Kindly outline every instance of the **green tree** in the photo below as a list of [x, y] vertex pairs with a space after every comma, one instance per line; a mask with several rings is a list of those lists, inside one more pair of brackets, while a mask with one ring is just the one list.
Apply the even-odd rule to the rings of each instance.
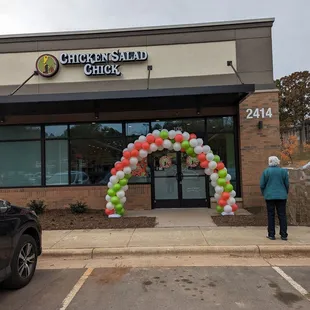
[[310, 75], [309, 71], [304, 71], [300, 72], [295, 72], [288, 76], [283, 77], [276, 81], [277, 86], [279, 90], [279, 102], [280, 122], [282, 131], [292, 126], [296, 127], [301, 128], [301, 136], [300, 143], [302, 148], [305, 141], [305, 121], [309, 118], [310, 114]]

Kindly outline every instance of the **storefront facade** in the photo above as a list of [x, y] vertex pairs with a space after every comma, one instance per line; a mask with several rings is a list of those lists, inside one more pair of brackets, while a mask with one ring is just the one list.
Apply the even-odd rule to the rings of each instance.
[[[0, 192], [2, 197], [14, 203], [23, 205], [32, 199], [42, 199], [52, 208], [60, 208], [78, 200], [84, 200], [91, 208], [103, 208], [105, 203], [106, 187], [114, 163], [121, 158], [124, 147], [138, 138], [156, 129], [180, 130], [193, 133], [210, 145], [213, 151], [219, 154], [228, 169], [238, 196], [239, 205], [247, 208], [259, 206], [263, 204], [259, 189], [259, 176], [266, 164], [267, 157], [279, 151], [279, 125], [277, 95], [273, 82], [271, 32], [273, 19], [226, 23], [90, 32], [62, 33], [9, 37], [0, 37], [0, 63], [3, 73], [0, 77], [0, 147]], [[151, 155], [139, 165], [130, 182], [126, 209], [213, 207], [211, 199], [213, 189], [200, 167], [183, 153], [164, 150]], [[36, 74], [14, 94], [10, 95], [33, 73], [35, 69]]]

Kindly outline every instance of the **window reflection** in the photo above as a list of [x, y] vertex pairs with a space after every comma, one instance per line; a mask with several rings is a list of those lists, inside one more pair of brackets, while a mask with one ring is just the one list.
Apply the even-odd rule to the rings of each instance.
[[89, 123], [87, 124], [80, 124], [70, 125], [70, 137], [73, 138], [82, 138], [103, 137], [117, 137], [122, 135], [122, 125], [121, 123], [115, 124], [93, 123]]
[[233, 129], [234, 124], [233, 117], [217, 117], [215, 118], [208, 118], [207, 121], [207, 128], [208, 132], [217, 132], [228, 131], [232, 131]]
[[68, 135], [68, 126], [66, 125], [58, 125], [54, 126], [45, 126], [45, 137], [48, 138], [66, 138]]
[[149, 124], [148, 122], [145, 122], [141, 123], [126, 123], [126, 135], [129, 136], [134, 136], [147, 135], [149, 132], [150, 131]]
[[17, 140], [36, 139], [40, 139], [41, 137], [41, 127], [39, 126], [0, 126], [0, 140]]

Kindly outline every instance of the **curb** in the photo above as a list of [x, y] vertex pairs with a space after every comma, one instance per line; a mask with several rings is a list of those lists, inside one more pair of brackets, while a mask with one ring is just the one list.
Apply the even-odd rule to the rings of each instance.
[[214, 255], [244, 257], [261, 257], [265, 258], [280, 257], [310, 257], [310, 245], [289, 245], [285, 246], [247, 245], [245, 246], [188, 246], [166, 247], [140, 247], [118, 248], [101, 248], [79, 249], [43, 249], [42, 258], [49, 258], [72, 259], [94, 259], [111, 257], [116, 256], [133, 256], [137, 257], [141, 256], [160, 255]]

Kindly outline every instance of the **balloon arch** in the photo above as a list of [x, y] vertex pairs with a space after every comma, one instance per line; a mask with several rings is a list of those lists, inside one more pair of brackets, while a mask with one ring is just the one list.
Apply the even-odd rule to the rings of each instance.
[[197, 138], [195, 134], [179, 131], [162, 129], [163, 130], [155, 130], [146, 136], [141, 136], [134, 143], [130, 143], [123, 151], [123, 156], [120, 161], [115, 163], [115, 167], [111, 169], [111, 175], [108, 185], [108, 189], [106, 197], [107, 202], [105, 212], [110, 217], [120, 217], [124, 215], [124, 206], [126, 202], [126, 192], [128, 189], [128, 181], [132, 175], [132, 172], [137, 169], [137, 164], [148, 156], [148, 154], [165, 149], [184, 152], [190, 157], [195, 158], [200, 161], [200, 167], [204, 169], [205, 174], [210, 176], [211, 185], [215, 188], [215, 193], [214, 197], [217, 202], [216, 210], [223, 215], [233, 215], [238, 208], [235, 198], [236, 194], [230, 181], [231, 177], [228, 173], [223, 163], [218, 155], [214, 155], [211, 149], [208, 145], [203, 145], [203, 139]]

